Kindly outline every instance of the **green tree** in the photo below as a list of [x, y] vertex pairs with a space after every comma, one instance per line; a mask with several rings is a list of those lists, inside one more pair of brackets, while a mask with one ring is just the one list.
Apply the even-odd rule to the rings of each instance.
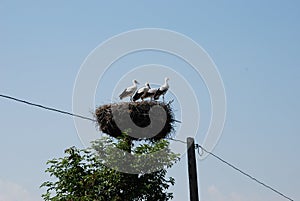
[[[49, 167], [46, 170], [54, 180], [45, 182], [40, 186], [48, 189], [42, 196], [44, 200], [49, 201], [143, 201], [166, 201], [173, 198], [173, 194], [167, 191], [169, 187], [175, 183], [172, 177], [166, 178], [167, 168], [169, 168], [179, 159], [177, 155], [172, 152], [169, 148], [169, 142], [165, 140], [149, 144], [143, 143], [133, 146], [132, 142], [125, 135], [117, 140], [109, 137], [104, 137], [93, 143], [93, 149], [88, 149], [80, 150], [73, 146], [65, 151], [66, 156], [62, 158], [49, 160], [47, 163]], [[139, 174], [130, 174], [118, 171], [117, 164], [124, 155], [124, 152], [116, 153], [115, 150], [116, 147], [125, 151], [125, 155], [132, 156], [132, 162], [125, 164], [134, 171], [139, 171]], [[151, 169], [153, 163], [159, 164], [160, 169]], [[147, 163], [141, 158], [150, 155], [147, 159]], [[159, 151], [159, 155], [151, 155], [151, 153], [156, 153]], [[149, 169], [149, 172], [144, 172], [140, 170]]]

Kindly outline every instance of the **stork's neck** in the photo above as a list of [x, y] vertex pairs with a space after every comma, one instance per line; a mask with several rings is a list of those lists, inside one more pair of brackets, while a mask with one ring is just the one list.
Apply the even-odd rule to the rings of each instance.
[[164, 86], [169, 87], [168, 82], [168, 80], [166, 78], [164, 85]]

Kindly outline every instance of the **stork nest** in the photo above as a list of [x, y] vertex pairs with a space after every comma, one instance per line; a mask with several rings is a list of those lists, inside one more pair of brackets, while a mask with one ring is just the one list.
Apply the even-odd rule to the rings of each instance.
[[96, 109], [95, 117], [96, 116], [100, 131], [109, 135], [116, 138], [122, 137], [125, 132], [133, 140], [149, 140], [153, 142], [169, 137], [174, 130], [174, 122], [176, 121], [174, 118], [174, 114], [171, 107], [171, 102], [168, 103], [151, 101], [143, 101], [141, 102], [124, 102], [120, 103], [110, 104], [103, 105]]

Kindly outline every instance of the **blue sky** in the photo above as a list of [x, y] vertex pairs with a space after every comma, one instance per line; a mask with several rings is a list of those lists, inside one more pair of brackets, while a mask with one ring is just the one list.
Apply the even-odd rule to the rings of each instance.
[[[81, 64], [89, 53], [103, 41], [117, 34], [134, 29], [151, 27], [169, 29], [187, 35], [203, 47], [217, 65], [225, 86], [227, 101], [227, 116], [223, 134], [214, 152], [246, 171], [297, 200], [300, 199], [300, 187], [299, 136], [300, 126], [298, 122], [300, 110], [299, 102], [300, 70], [300, 32], [299, 17], [300, 3], [296, 1], [192, 1], [188, 2], [148, 1], [75, 1], [71, 2], [61, 1], [9, 1], [1, 0], [0, 5], [0, 93], [7, 94], [70, 111], [72, 110], [72, 95], [74, 83]], [[64, 149], [73, 145], [83, 147], [75, 128], [72, 118], [1, 99], [0, 104], [1, 139], [0, 144], [0, 201], [29, 200], [41, 200], [39, 185], [47, 179], [45, 162], [50, 158], [62, 156]], [[253, 182], [213, 158], [209, 157], [203, 161], [198, 160], [199, 183], [202, 201], [244, 201], [283, 200], [281, 197]], [[173, 189], [175, 195], [174, 201], [187, 200], [188, 195], [186, 161], [185, 157], [169, 171], [169, 175], [175, 177], [177, 183]], [[101, 104], [111, 97], [100, 97], [97, 90], [97, 100]], [[206, 110], [207, 96], [204, 95], [202, 109]], [[204, 111], [203, 130], [207, 127], [207, 118]], [[200, 133], [196, 140], [200, 142], [203, 137]], [[191, 85], [199, 84], [191, 78]], [[148, 56], [144, 62], [150, 62]], [[202, 94], [198, 94], [200, 101]]]

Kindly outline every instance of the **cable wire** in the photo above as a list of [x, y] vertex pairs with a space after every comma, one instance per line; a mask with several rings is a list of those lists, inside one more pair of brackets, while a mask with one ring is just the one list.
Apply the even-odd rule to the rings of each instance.
[[226, 161], [220, 157], [209, 151], [208, 151], [200, 145], [199, 144], [195, 144], [196, 148], [197, 149], [201, 148], [202, 150], [210, 155], [211, 155], [216, 158], [222, 162], [226, 164], [237, 171], [246, 176], [252, 180], [271, 190], [281, 196], [291, 201], [295, 201], [294, 200], [277, 190], [270, 186], [259, 180], [247, 173], [238, 168], [232, 164]]
[[19, 102], [36, 107], [42, 108], [43, 109], [52, 111], [60, 113], [71, 116], [87, 120], [91, 121], [96, 122], [96, 120], [91, 118], [76, 114], [65, 111], [58, 109], [46, 106], [39, 104], [34, 103], [24, 100], [16, 98], [11, 96], [0, 94], [0, 97], [12, 100]]
[[180, 142], [186, 144], [188, 143], [182, 140], [171, 138], [165, 138], [173, 141]]

